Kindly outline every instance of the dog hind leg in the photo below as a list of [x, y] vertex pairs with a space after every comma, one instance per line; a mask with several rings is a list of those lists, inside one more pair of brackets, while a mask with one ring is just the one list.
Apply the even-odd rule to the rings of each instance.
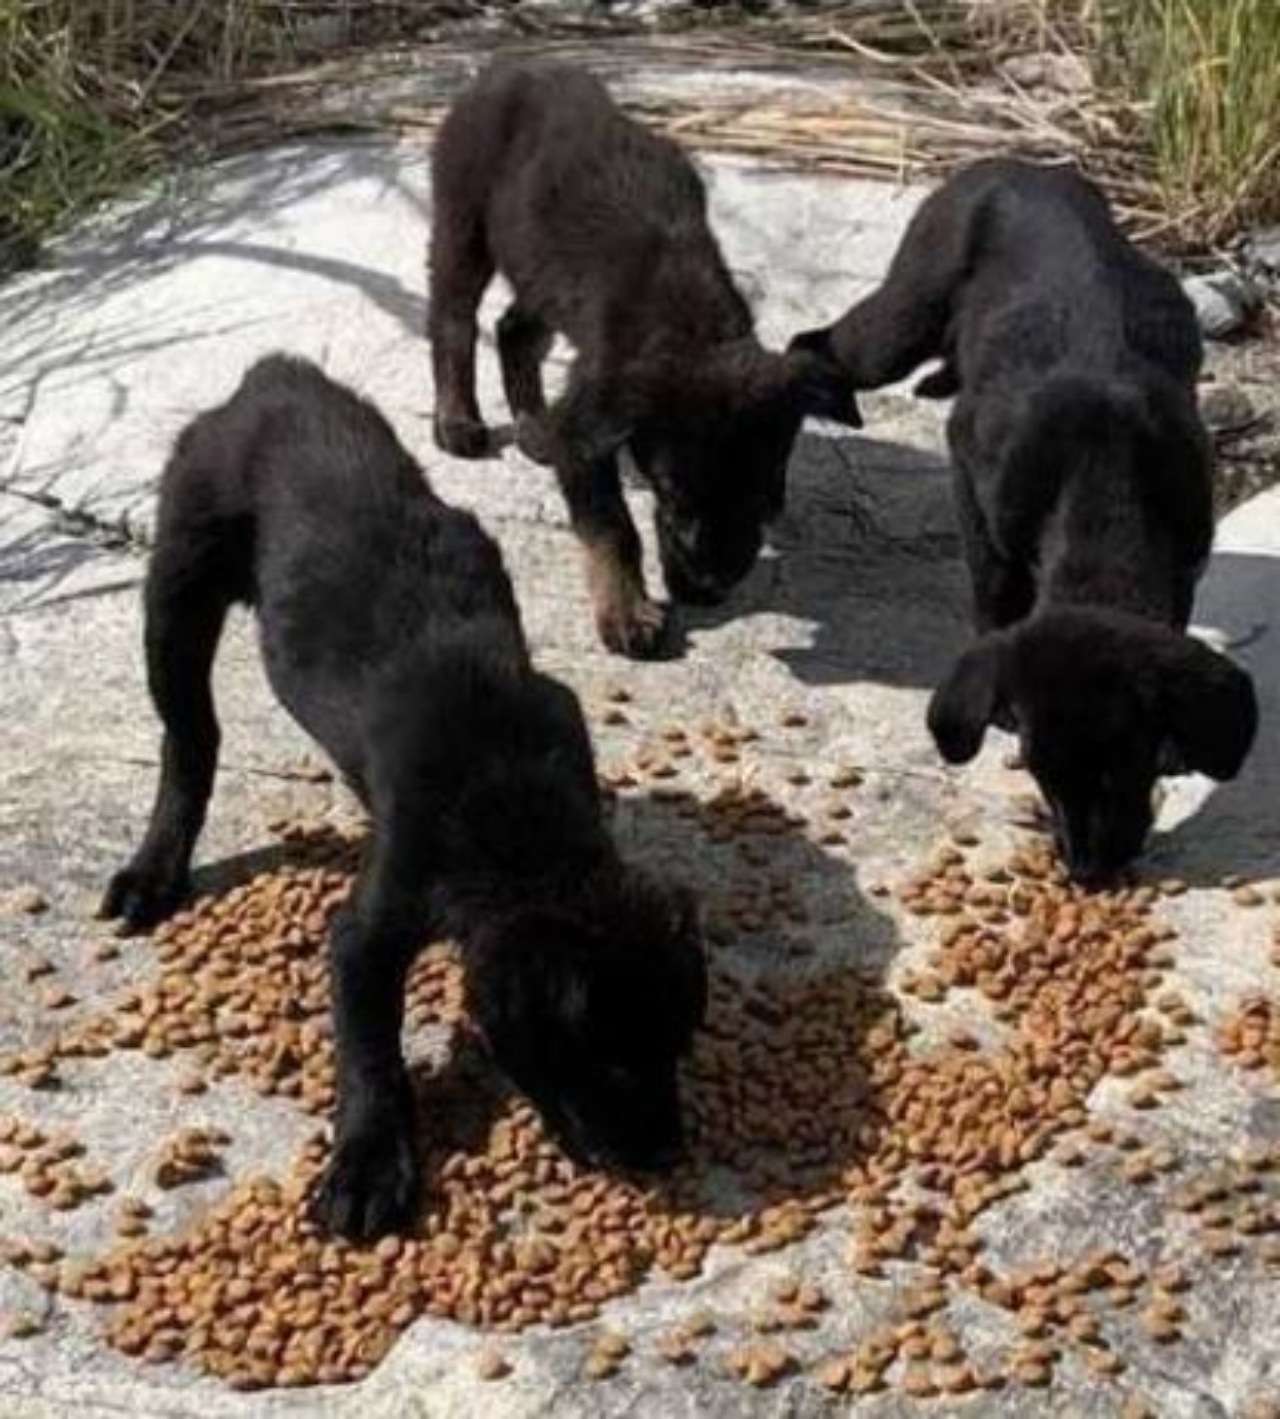
[[476, 401], [477, 308], [495, 270], [484, 232], [482, 211], [467, 209], [455, 213], [443, 198], [438, 203], [430, 250], [430, 306], [428, 332], [431, 343], [436, 405], [434, 433], [439, 448], [464, 459], [485, 457], [491, 444]]
[[145, 639], [149, 689], [163, 726], [160, 779], [148, 830], [132, 860], [110, 882], [102, 907], [103, 915], [121, 917], [134, 929], [146, 929], [172, 912], [188, 892], [191, 855], [202, 827], [215, 776], [220, 737], [211, 688], [212, 666], [228, 609], [241, 591], [233, 567], [235, 548], [226, 529], [184, 525], [180, 536], [163, 530], [149, 568], [145, 596]]
[[523, 453], [537, 463], [548, 464], [552, 461], [552, 453], [543, 422], [547, 409], [541, 366], [551, 347], [553, 335], [549, 325], [514, 301], [499, 319], [496, 332], [505, 395], [516, 426], [517, 442]]

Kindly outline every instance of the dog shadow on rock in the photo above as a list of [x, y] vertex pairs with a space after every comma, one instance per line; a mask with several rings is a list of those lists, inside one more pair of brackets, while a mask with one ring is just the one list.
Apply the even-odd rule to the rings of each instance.
[[803, 684], [828, 685], [865, 681], [931, 691], [970, 636], [969, 589], [952, 505], [949, 467], [942, 458], [919, 449], [855, 435], [830, 436], [805, 430], [797, 441], [790, 465], [786, 511], [770, 531], [767, 547], [753, 572], [721, 606], [709, 609], [680, 607], [679, 622], [687, 632], [721, 626], [738, 619], [769, 615], [800, 623], [801, 630], [784, 623], [770, 652]]

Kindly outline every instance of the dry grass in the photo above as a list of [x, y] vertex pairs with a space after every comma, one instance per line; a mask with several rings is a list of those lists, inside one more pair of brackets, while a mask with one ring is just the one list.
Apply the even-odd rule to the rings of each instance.
[[[690, 66], [826, 71], [834, 83], [788, 87], [766, 103], [717, 88], [714, 101], [653, 99], [636, 107], [689, 143], [800, 167], [893, 178], [943, 172], [982, 153], [1011, 150], [1077, 162], [1104, 185], [1136, 234], [1182, 251], [1221, 244], [1246, 225], [1280, 216], [1280, 0], [902, 0], [828, 1], [783, 18], [745, 19], [735, 7], [712, 7], [703, 26], [652, 42], [661, 58]], [[189, 0], [0, 0], [0, 236], [38, 236], [141, 174], [175, 146], [217, 151], [322, 129], [415, 127], [433, 124], [448, 93], [407, 103], [378, 82], [468, 66], [479, 40], [450, 43], [448, 22], [497, 9], [533, 45], [608, 68], [620, 52], [634, 68], [636, 50], [547, 29], [545, 15], [502, 0]], [[1093, 81], [1078, 89], [1026, 84], [1004, 62], [1029, 53], [1078, 61]]]
[[1275, 0], [1132, 0], [1105, 11], [1101, 19], [1103, 76], [1136, 100], [1154, 156], [1164, 202], [1207, 243], [1220, 242], [1251, 223], [1280, 218], [1280, 4]]

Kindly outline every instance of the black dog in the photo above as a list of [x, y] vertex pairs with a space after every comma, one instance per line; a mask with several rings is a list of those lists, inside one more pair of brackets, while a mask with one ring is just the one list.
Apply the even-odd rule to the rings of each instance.
[[[440, 447], [459, 456], [481, 456], [489, 444], [475, 398], [476, 307], [496, 270], [508, 279], [516, 297], [496, 326], [502, 376], [521, 448], [536, 460], [553, 464], [588, 561], [588, 576], [599, 633], [610, 650], [645, 655], [659, 646], [663, 616], [644, 590], [641, 545], [621, 492], [616, 456], [625, 444], [656, 494], [658, 540], [668, 590], [680, 601], [716, 603], [750, 570], [761, 547], [764, 527], [783, 507], [787, 460], [805, 414], [859, 423], [848, 381], [828, 362], [808, 352], [772, 353], [762, 347], [708, 224], [704, 186], [682, 149], [625, 117], [599, 82], [578, 69], [547, 63], [499, 63], [454, 104], [442, 127], [434, 149], [430, 322]], [[556, 331], [568, 336], [578, 355], [564, 399], [547, 411], [540, 368]]]
[[1139, 853], [1152, 822], [1152, 789], [1159, 773], [1194, 769], [1223, 780], [1237, 774], [1256, 733], [1256, 702], [1249, 676], [1184, 634], [1212, 538], [1211, 463], [1194, 393], [1202, 352], [1193, 310], [1173, 277], [1127, 242], [1095, 187], [1071, 171], [998, 158], [972, 165], [927, 199], [913, 219], [883, 285], [827, 331], [811, 332], [797, 342], [836, 358], [862, 389], [902, 379], [927, 359], [944, 363], [916, 392], [957, 397], [949, 422], [956, 500], [982, 637], [961, 659], [930, 702], [929, 725], [946, 760], [963, 763], [976, 755], [991, 722], [1018, 729], [1026, 761], [1053, 811], [1060, 846], [1075, 878], [1088, 883], [1108, 877]]
[[513, 593], [497, 548], [472, 516], [441, 503], [378, 411], [304, 362], [274, 356], [255, 365], [228, 403], [196, 419], [180, 437], [163, 478], [157, 538], [146, 585], [146, 642], [151, 690], [165, 730], [161, 779], [149, 831], [133, 860], [111, 883], [103, 908], [138, 928], [158, 921], [180, 902], [215, 775], [219, 733], [210, 691], [210, 671], [227, 609], [238, 600], [256, 606], [266, 671], [280, 700], [325, 749], [372, 813], [375, 834], [350, 902], [336, 918], [330, 940], [339, 1108], [334, 1156], [318, 1199], [318, 1217], [332, 1230], [364, 1239], [404, 1223], [417, 1194], [409, 1086], [400, 1043], [406, 973], [419, 946], [443, 935], [462, 943], [470, 1008], [498, 1063], [535, 1104], [571, 1154], [584, 1161], [651, 1169], [672, 1163], [683, 1144], [675, 1069], [705, 1009], [705, 970], [691, 897], [661, 890], [621, 862], [604, 825], [588, 731], [575, 696], [531, 666]]

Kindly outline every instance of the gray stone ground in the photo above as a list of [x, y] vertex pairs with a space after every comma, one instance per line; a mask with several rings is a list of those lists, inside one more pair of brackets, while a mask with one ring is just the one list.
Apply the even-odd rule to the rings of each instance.
[[[795, 869], [821, 945], [896, 974], [924, 951], [925, 932], [869, 886], [902, 879], [951, 824], [978, 823], [998, 843], [1024, 780], [1001, 763], [1009, 745], [994, 742], [969, 772], [943, 771], [922, 728], [925, 694], [966, 636], [964, 583], [948, 504], [939, 410], [894, 391], [865, 400], [866, 438], [809, 428], [794, 463], [791, 505], [770, 553], [727, 608], [689, 620], [683, 659], [636, 666], [605, 656], [595, 644], [574, 550], [549, 476], [508, 450], [498, 463], [454, 464], [430, 446], [422, 257], [428, 207], [423, 151], [387, 143], [313, 142], [244, 157], [87, 228], [59, 249], [52, 267], [0, 289], [0, 887], [32, 883], [51, 900], [46, 915], [0, 917], [0, 949], [9, 986], [0, 1005], [0, 1048], [43, 1038], [52, 1026], [18, 973], [33, 951], [55, 959], [86, 1012], [149, 971], [147, 943], [126, 943], [119, 963], [90, 964], [91, 910], [105, 878], [139, 836], [153, 787], [157, 734], [142, 682], [138, 589], [157, 476], [172, 436], [194, 412], [228, 395], [253, 357], [280, 346], [306, 353], [378, 400], [445, 496], [476, 509], [504, 545], [540, 662], [572, 683], [597, 713], [610, 686], [627, 685], [636, 697], [631, 725], [598, 729], [602, 760], [612, 763], [670, 718], [727, 712], [770, 731], [758, 772], [778, 793], [796, 760], [819, 769], [851, 760], [868, 769], [847, 847], [808, 851]], [[580, 1338], [528, 1335], [509, 1344], [517, 1375], [478, 1393], [469, 1361], [476, 1340], [459, 1326], [420, 1320], [367, 1382], [348, 1389], [238, 1396], [179, 1367], [144, 1367], [115, 1354], [96, 1338], [102, 1316], [63, 1301], [36, 1339], [0, 1341], [0, 1416], [441, 1416], [457, 1414], [809, 1415], [838, 1407], [804, 1377], [755, 1395], [704, 1366], [691, 1373], [636, 1363], [609, 1386], [579, 1387]], [[1273, 881], [1280, 871], [1280, 642], [1280, 492], [1269, 492], [1230, 516], [1200, 600], [1197, 619], [1255, 671], [1266, 725], [1244, 780], [1215, 792], [1190, 782], [1171, 791], [1148, 871], [1187, 878], [1193, 890], [1162, 909], [1182, 929], [1173, 980], [1212, 1025], [1247, 990], [1277, 987], [1266, 953], [1275, 910], [1242, 910], [1216, 885], [1224, 873]], [[916, 197], [886, 186], [776, 174], [719, 161], [708, 164], [716, 225], [771, 341], [830, 317], [880, 276]], [[69, 1069], [61, 1092], [37, 1096], [0, 1078], [0, 1109], [72, 1125], [123, 1186], [138, 1184], [156, 1138], [184, 1122], [222, 1123], [234, 1134], [230, 1169], [282, 1167], [308, 1126], [288, 1105], [224, 1084], [194, 1104], [176, 1094], [177, 1063], [122, 1055]], [[1280, 1284], [1245, 1260], [1218, 1268], [1195, 1293], [1189, 1341], [1168, 1353], [1134, 1340], [1131, 1379], [1168, 1416], [1230, 1416], [1280, 1389]], [[306, 744], [268, 697], [246, 624], [230, 633], [217, 673], [225, 759], [200, 861], [219, 864], [266, 845], [265, 821], [283, 811], [326, 812], [332, 791], [295, 773]], [[1032, 1189], [986, 1218], [993, 1244], [1010, 1259], [1110, 1240], [1150, 1253], [1178, 1245], [1177, 1225], [1116, 1181], [1041, 1164]], [[802, 1266], [844, 1298], [826, 1341], [848, 1340], [885, 1305], [885, 1282], [854, 1289], [840, 1273], [841, 1236], [823, 1231], [788, 1255], [753, 1260], [727, 1249], [692, 1287], [655, 1281], [612, 1307], [608, 1319], [643, 1338], [694, 1302], [740, 1318], [772, 1276]], [[1249, 1139], [1280, 1141], [1280, 1097], [1225, 1065], [1203, 1027], [1170, 1063], [1188, 1082], [1156, 1128], [1196, 1166]], [[95, 1205], [52, 1221], [10, 1179], [0, 1179], [0, 1233], [56, 1234], [71, 1250], [102, 1240], [106, 1212]], [[956, 1412], [1113, 1414], [1119, 1402], [1068, 1368], [1050, 1394], [956, 1401]], [[681, 856], [638, 803], [620, 810], [620, 832], [653, 862]], [[215, 1181], [166, 1199], [159, 1222], [176, 1226], [223, 1186]], [[20, 1273], [0, 1272], [0, 1311], [47, 1305]], [[491, 343], [482, 356], [485, 401], [495, 423], [502, 418]], [[774, 733], [782, 712], [803, 706], [810, 723], [787, 736]], [[907, 1413], [908, 1399], [867, 1400], [867, 1413]], [[1124, 1113], [1109, 1085], [1093, 1103], [1100, 1114]]]

